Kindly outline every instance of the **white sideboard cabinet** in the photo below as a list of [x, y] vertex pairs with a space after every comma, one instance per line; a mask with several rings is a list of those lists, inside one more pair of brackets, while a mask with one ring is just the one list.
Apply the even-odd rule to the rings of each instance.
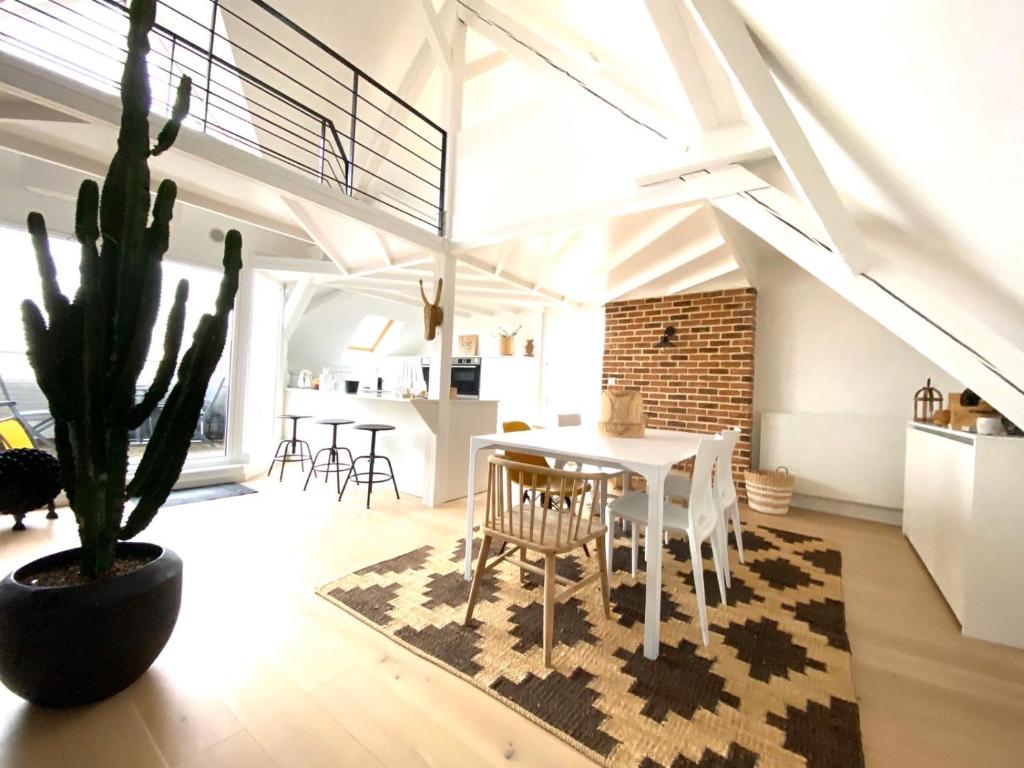
[[981, 436], [913, 422], [907, 426], [904, 494], [903, 529], [959, 621], [964, 635], [1024, 648], [1024, 438]]

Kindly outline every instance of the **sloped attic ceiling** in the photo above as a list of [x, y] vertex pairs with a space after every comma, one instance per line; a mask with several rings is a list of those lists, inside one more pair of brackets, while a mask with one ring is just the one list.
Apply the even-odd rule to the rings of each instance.
[[893, 281], [903, 272], [933, 293], [920, 299], [937, 307], [978, 296], [969, 309], [1008, 339], [1024, 347], [1024, 272], [1019, 221], [1024, 205], [1024, 52], [1024, 6], [1012, 0], [983, 3], [869, 0], [865, 3], [764, 3], [753, 0], [734, 0], [760, 44], [821, 161], [875, 254], [890, 262]]

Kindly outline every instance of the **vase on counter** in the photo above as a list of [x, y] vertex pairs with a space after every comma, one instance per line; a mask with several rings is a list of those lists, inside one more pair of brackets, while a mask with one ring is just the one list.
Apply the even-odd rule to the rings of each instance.
[[505, 335], [499, 337], [499, 348], [501, 356], [510, 356], [514, 355], [514, 336], [503, 336]]

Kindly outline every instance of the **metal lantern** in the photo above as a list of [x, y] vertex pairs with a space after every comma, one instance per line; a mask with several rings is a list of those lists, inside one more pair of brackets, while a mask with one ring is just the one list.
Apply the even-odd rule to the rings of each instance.
[[935, 388], [931, 386], [931, 378], [926, 380], [926, 385], [917, 391], [914, 396], [914, 420], [918, 422], [931, 423], [936, 412], [942, 408], [943, 400], [942, 394]]

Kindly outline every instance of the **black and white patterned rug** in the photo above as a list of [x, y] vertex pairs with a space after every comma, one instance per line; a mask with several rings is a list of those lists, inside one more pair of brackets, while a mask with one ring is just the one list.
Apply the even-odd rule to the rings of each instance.
[[[734, 547], [730, 546], [733, 573], [728, 606], [721, 606], [709, 550], [703, 564], [708, 591], [710, 646], [701, 643], [686, 540], [672, 539], [664, 558], [660, 656], [655, 662], [643, 658], [644, 580], [629, 577], [629, 549], [625, 539], [619, 539], [614, 553], [611, 595], [613, 620], [604, 619], [597, 587], [586, 589], [555, 608], [554, 669], [545, 669], [542, 659], [542, 593], [539, 580], [505, 561], [485, 578], [471, 628], [462, 625], [470, 585], [462, 577], [464, 540], [440, 547], [427, 546], [360, 570], [321, 587], [317, 593], [401, 644], [478, 687], [604, 765], [651, 768], [863, 768], [864, 761], [842, 597], [840, 551], [822, 539], [766, 527], [750, 527], [744, 535], [747, 564], [739, 565]], [[597, 565], [581, 555], [560, 557], [558, 572], [575, 580]]]

